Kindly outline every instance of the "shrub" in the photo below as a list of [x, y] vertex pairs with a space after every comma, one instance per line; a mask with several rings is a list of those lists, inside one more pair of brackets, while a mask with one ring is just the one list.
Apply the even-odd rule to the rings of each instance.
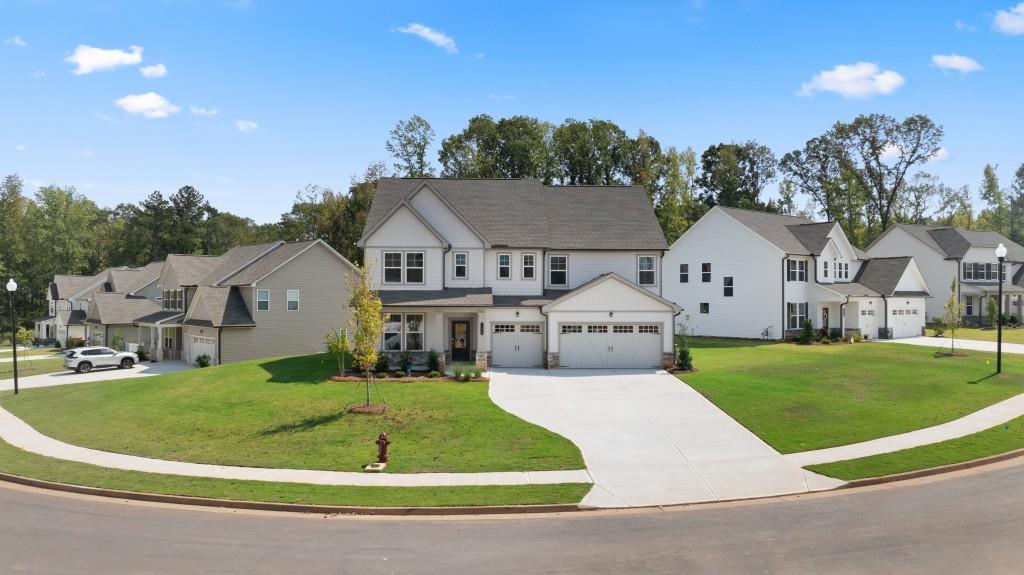
[[462, 381], [469, 381], [470, 379], [479, 378], [482, 372], [481, 368], [475, 364], [471, 363], [459, 363], [452, 366], [453, 373], [456, 379]]
[[437, 370], [433, 370], [428, 373], [428, 377], [436, 379], [441, 377], [441, 373]]
[[839, 328], [832, 328], [829, 330], [828, 337], [833, 341], [839, 341], [842, 337], [842, 330]]
[[389, 367], [389, 362], [388, 358], [386, 354], [382, 352], [378, 356], [376, 362], [374, 366], [374, 371], [380, 373], [384, 373], [388, 371]]
[[400, 370], [396, 370], [393, 374], [393, 377], [397, 379], [401, 379], [405, 377], [406, 377], [406, 372]]
[[936, 318], [932, 323], [931, 328], [933, 331], [935, 337], [940, 337], [944, 334], [946, 327], [945, 321], [941, 318]]
[[819, 343], [824, 344], [829, 344], [833, 341], [830, 338], [826, 337], [822, 337], [819, 339]]
[[118, 351], [124, 351], [125, 347], [125, 340], [120, 331], [116, 331], [111, 338], [111, 347]]
[[382, 371], [378, 371], [374, 373], [374, 377], [379, 379], [383, 379], [388, 377], [389, 375], [386, 370]]
[[800, 343], [806, 345], [810, 344], [814, 338], [814, 332], [812, 324], [809, 320], [804, 320], [804, 321], [801, 327], [801, 332], [799, 338]]
[[692, 355], [688, 347], [685, 337], [682, 337], [680, 343], [675, 346], [675, 367], [680, 370], [689, 371], [693, 369], [692, 360]]
[[211, 357], [206, 354], [201, 354], [196, 358], [195, 363], [195, 367], [200, 368], [208, 368], [211, 364]]
[[403, 371], [407, 372], [411, 370], [413, 362], [413, 356], [412, 352], [406, 350], [400, 353], [400, 357], [399, 368]]
[[440, 355], [435, 350], [431, 349], [428, 354], [427, 365], [428, 370], [432, 372], [441, 372], [441, 366]]
[[856, 343], [861, 342], [862, 342], [864, 338], [860, 331], [854, 331], [851, 337], [851, 341]]
[[346, 361], [350, 348], [347, 331], [341, 330], [330, 332], [325, 338], [325, 346], [328, 354], [332, 355], [335, 359], [338, 365], [339, 373], [343, 375], [345, 374]]
[[146, 361], [148, 360], [148, 356], [144, 349], [140, 347], [138, 349], [136, 353], [140, 362]]

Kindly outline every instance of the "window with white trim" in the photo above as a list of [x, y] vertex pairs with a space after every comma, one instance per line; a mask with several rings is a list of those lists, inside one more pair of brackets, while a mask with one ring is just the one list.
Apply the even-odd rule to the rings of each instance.
[[453, 277], [456, 279], [464, 279], [468, 278], [468, 252], [455, 252], [453, 258]]
[[608, 326], [604, 325], [588, 325], [587, 328], [587, 333], [608, 333]]
[[549, 285], [556, 286], [563, 286], [567, 285], [567, 264], [568, 256], [564, 255], [553, 255], [549, 257]]
[[270, 290], [266, 289], [258, 289], [256, 293], [256, 311], [261, 312], [270, 311]]
[[535, 279], [535, 262], [536, 256], [532, 253], [524, 253], [522, 256], [522, 266], [521, 275], [522, 279]]
[[679, 269], [679, 283], [688, 283], [689, 275], [688, 264], [680, 264]]
[[168, 310], [177, 310], [179, 311], [184, 309], [184, 289], [176, 289], [174, 290], [163, 290], [162, 304], [162, 308]]
[[711, 262], [706, 262], [701, 264], [702, 267], [701, 272], [701, 279], [702, 283], [707, 283], [711, 282]]
[[797, 303], [791, 302], [787, 302], [787, 314], [788, 316], [787, 329], [800, 329], [805, 321], [807, 320], [808, 304], [805, 302]]
[[974, 316], [974, 296], [967, 295], [969, 296], [965, 296], [965, 316]]
[[638, 325], [638, 332], [642, 334], [660, 334], [660, 325]]
[[383, 282], [386, 284], [396, 284], [402, 282], [402, 264], [403, 256], [402, 252], [383, 252]]
[[408, 351], [424, 351], [424, 318], [423, 314], [415, 313], [409, 313], [405, 315], [405, 330], [404, 339], [405, 345], [404, 349]]
[[652, 255], [640, 255], [638, 258], [638, 285], [645, 286], [651, 286], [656, 285], [656, 258]]
[[425, 256], [423, 252], [407, 252], [405, 255], [405, 283], [412, 284], [420, 284], [424, 283], [424, 262]]
[[382, 347], [383, 351], [400, 351], [402, 346], [402, 329], [403, 319], [402, 314], [398, 313], [385, 314], [384, 329]]
[[287, 290], [286, 295], [286, 311], [300, 311], [300, 290]]
[[560, 333], [565, 334], [582, 333], [582, 326], [578, 325], [561, 325], [560, 328]]
[[512, 253], [499, 253], [497, 256], [497, 279], [511, 279], [511, 261]]
[[823, 261], [823, 278], [828, 278], [829, 276], [829, 264], [827, 261]]
[[733, 297], [734, 290], [733, 277], [731, 276], [723, 276], [723, 293], [724, 297]]

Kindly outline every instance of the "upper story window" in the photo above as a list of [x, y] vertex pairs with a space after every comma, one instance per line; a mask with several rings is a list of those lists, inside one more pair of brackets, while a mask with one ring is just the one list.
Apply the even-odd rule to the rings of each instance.
[[[996, 274], [997, 263], [963, 262], [963, 279], [977, 281], [998, 281]], [[1002, 279], [1005, 280], [1005, 263], [1001, 270]]]
[[522, 268], [521, 275], [522, 279], [535, 279], [535, 254], [531, 253], [524, 253], [522, 256]]
[[385, 284], [390, 283], [402, 283], [402, 262], [403, 254], [400, 252], [385, 252], [383, 255], [383, 279]]
[[286, 291], [286, 311], [300, 311], [300, 290], [293, 290], [291, 289]]
[[680, 264], [679, 269], [679, 283], [688, 283], [689, 275], [688, 264]]
[[701, 276], [701, 280], [703, 283], [707, 283], [711, 282], [711, 263], [707, 262], [702, 263]]
[[405, 283], [419, 284], [424, 283], [424, 252], [407, 252], [405, 255]]
[[468, 252], [456, 252], [454, 255], [453, 267], [454, 265], [453, 273], [453, 277], [457, 279], [466, 279], [468, 276]]
[[549, 261], [549, 284], [553, 286], [564, 286], [568, 284], [567, 271], [567, 264], [568, 256], [564, 255], [551, 255]]
[[823, 278], [828, 278], [829, 276], [829, 264], [826, 260], [823, 263]]
[[849, 263], [845, 261], [842, 265], [843, 271], [843, 279], [849, 279]]
[[733, 277], [731, 276], [723, 276], [723, 293], [724, 297], [733, 297], [734, 292]]
[[787, 281], [798, 281], [807, 282], [807, 262], [804, 260], [787, 260]]
[[269, 311], [270, 309], [270, 290], [266, 289], [258, 289], [256, 293], [256, 311], [260, 312]]
[[652, 255], [640, 255], [638, 258], [638, 284], [644, 286], [651, 286], [656, 285], [656, 258]]
[[511, 279], [511, 260], [512, 254], [508, 253], [499, 253], [497, 256], [497, 279]]
[[162, 308], [166, 310], [177, 310], [179, 311], [184, 309], [184, 290], [180, 289], [173, 290], [162, 290]]

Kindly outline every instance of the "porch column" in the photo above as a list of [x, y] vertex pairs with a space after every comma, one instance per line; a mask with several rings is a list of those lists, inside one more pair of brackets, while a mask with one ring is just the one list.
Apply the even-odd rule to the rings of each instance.
[[156, 335], [156, 343], [157, 341], [156, 356], [158, 361], [163, 361], [163, 343], [162, 332], [161, 328], [158, 326], [154, 328]]
[[441, 371], [444, 371], [446, 364], [446, 351], [448, 347], [448, 343], [445, 337], [444, 312], [438, 309], [431, 315], [426, 328], [428, 332], [428, 349], [434, 349], [439, 355]]

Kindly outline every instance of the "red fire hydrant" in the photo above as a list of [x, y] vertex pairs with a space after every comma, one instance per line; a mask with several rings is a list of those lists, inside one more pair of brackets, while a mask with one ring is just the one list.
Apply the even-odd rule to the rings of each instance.
[[378, 463], [388, 463], [388, 448], [391, 443], [388, 437], [388, 432], [382, 432], [376, 441], [378, 448]]

